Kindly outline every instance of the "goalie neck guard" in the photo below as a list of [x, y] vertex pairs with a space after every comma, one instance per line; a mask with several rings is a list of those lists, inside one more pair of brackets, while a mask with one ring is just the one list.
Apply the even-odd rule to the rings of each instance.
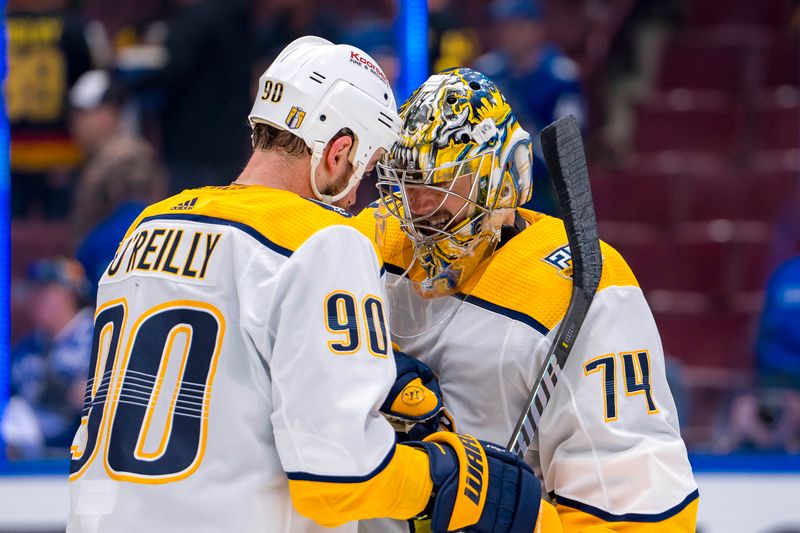
[[482, 74], [467, 68], [456, 68], [431, 76], [400, 108], [402, 127], [400, 139], [378, 165], [379, 187], [382, 199], [378, 217], [388, 215], [400, 220], [401, 227], [414, 244], [416, 259], [428, 275], [419, 286], [423, 295], [436, 296], [454, 293], [495, 249], [505, 213], [530, 200], [532, 184], [530, 136], [519, 125], [506, 100], [491, 80]]

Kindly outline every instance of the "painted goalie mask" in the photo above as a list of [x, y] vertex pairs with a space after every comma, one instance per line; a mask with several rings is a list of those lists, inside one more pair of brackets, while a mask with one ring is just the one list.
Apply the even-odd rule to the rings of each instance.
[[401, 227], [413, 243], [415, 259], [425, 271], [426, 277], [418, 287], [424, 296], [446, 295], [458, 291], [462, 285], [494, 251], [499, 240], [504, 214], [530, 200], [532, 190], [530, 135], [520, 127], [507, 102], [494, 83], [482, 74], [467, 68], [444, 70], [430, 77], [399, 109], [402, 126], [400, 139], [378, 164], [378, 186], [382, 199], [377, 213], [379, 233], [382, 226], [381, 217], [392, 216], [399, 219]]

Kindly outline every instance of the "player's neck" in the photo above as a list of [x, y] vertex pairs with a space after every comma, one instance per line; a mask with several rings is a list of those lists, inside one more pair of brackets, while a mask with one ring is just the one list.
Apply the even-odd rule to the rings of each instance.
[[245, 185], [258, 185], [293, 192], [305, 197], [312, 197], [313, 193], [310, 187], [309, 177], [310, 173], [310, 157], [292, 157], [273, 151], [256, 151], [248, 162], [245, 168], [234, 183]]

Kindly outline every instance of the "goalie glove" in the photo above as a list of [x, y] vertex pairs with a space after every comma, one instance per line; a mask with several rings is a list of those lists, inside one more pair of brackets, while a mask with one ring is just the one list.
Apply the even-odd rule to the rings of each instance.
[[411, 442], [406, 445], [422, 448], [428, 453], [433, 490], [428, 506], [415, 520], [429, 519], [432, 533], [462, 530], [475, 533], [529, 533], [534, 532], [538, 522], [541, 500], [541, 485], [530, 467], [515, 455], [494, 444], [478, 440], [471, 436], [439, 431], [420, 442]]
[[396, 349], [394, 353], [397, 372], [397, 378], [380, 409], [384, 417], [391, 423], [397, 434], [398, 443], [413, 440], [420, 440], [438, 431], [455, 431], [453, 420], [443, 405], [443, 399], [437, 376], [429, 367], [422, 362]]

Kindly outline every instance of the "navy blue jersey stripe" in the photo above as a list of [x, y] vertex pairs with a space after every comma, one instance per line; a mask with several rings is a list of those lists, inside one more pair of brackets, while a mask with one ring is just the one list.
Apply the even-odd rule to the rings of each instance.
[[375, 469], [369, 473], [363, 476], [343, 476], [321, 475], [313, 474], [305, 472], [285, 472], [289, 480], [337, 483], [359, 483], [368, 481], [383, 471], [392, 459], [397, 448], [393, 444], [387, 455]]
[[[287, 257], [291, 257], [293, 251], [277, 244], [267, 238], [257, 230], [245, 224], [220, 218], [194, 214], [185, 214], [165, 213], [144, 218], [140, 221], [139, 225], [152, 220], [185, 220], [211, 224], [224, 225], [234, 227], [248, 234], [265, 246], [278, 253]], [[382, 264], [379, 275], [382, 277], [386, 271], [386, 266]]]
[[248, 234], [265, 246], [278, 253], [287, 257], [291, 257], [293, 251], [274, 243], [257, 230], [247, 225], [242, 223], [220, 218], [194, 214], [165, 213], [143, 218], [138, 225], [154, 220], [183, 220], [234, 227]]
[[[504, 307], [472, 295], [468, 295], [460, 293], [457, 293], [452, 296], [487, 310], [510, 318], [524, 323], [531, 327], [543, 335], [547, 335], [550, 330], [530, 315]], [[404, 269], [393, 264], [385, 263], [386, 271], [392, 274], [400, 276], [406, 273]]]
[[557, 504], [573, 508], [601, 519], [607, 522], [631, 522], [654, 523], [661, 522], [670, 518], [676, 515], [682, 511], [690, 504], [699, 497], [699, 490], [696, 489], [677, 505], [661, 513], [654, 514], [636, 513], [629, 513], [618, 515], [607, 512], [587, 504], [561, 497], [555, 493], [551, 493], [551, 498], [554, 498]]
[[550, 330], [530, 315], [518, 311], [512, 310], [471, 295], [466, 295], [460, 293], [453, 295], [466, 302], [490, 311], [524, 323], [544, 335], [548, 334]]

